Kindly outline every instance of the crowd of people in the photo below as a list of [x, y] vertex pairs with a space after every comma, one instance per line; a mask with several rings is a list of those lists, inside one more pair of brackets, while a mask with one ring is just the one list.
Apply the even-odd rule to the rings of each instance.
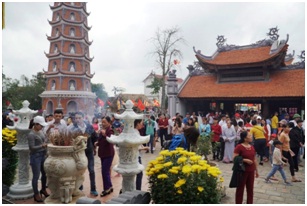
[[[242, 203], [245, 185], [247, 189], [247, 203], [252, 203], [254, 177], [258, 175], [258, 170], [267, 162], [272, 165], [272, 170], [264, 180], [268, 183], [275, 179], [274, 175], [278, 169], [281, 173], [286, 185], [291, 185], [280, 165], [288, 164], [292, 182], [301, 182], [294, 176], [301, 165], [301, 155], [305, 159], [304, 147], [305, 141], [304, 122], [299, 114], [294, 114], [291, 120], [289, 114], [275, 112], [272, 116], [267, 118], [256, 112], [251, 113], [236, 111], [233, 116], [209, 112], [205, 116], [201, 113], [186, 113], [185, 117], [178, 113], [173, 117], [162, 114], [156, 116], [147, 114], [143, 120], [135, 120], [135, 129], [139, 131], [140, 135], [150, 135], [149, 143], [139, 146], [140, 153], [138, 159], [141, 164], [141, 151], [154, 154], [158, 141], [162, 149], [166, 148], [166, 142], [179, 138], [180, 146], [190, 151], [196, 151], [198, 139], [201, 133], [211, 137], [212, 161], [220, 161], [226, 164], [233, 163], [235, 157], [242, 156], [246, 167], [243, 180], [237, 188], [236, 197], [236, 203]], [[37, 115], [31, 122], [29, 128], [32, 129], [29, 135], [30, 163], [33, 174], [32, 185], [34, 193], [34, 200], [38, 202], [43, 201], [41, 195], [48, 196], [46, 189], [46, 176], [43, 166], [47, 151], [48, 135], [56, 130], [60, 132], [78, 132], [88, 137], [87, 146], [85, 153], [87, 157], [91, 191], [91, 195], [98, 196], [95, 182], [94, 157], [97, 153], [101, 161], [101, 174], [103, 181], [103, 190], [99, 196], [105, 196], [113, 192], [113, 186], [111, 180], [111, 168], [118, 159], [116, 146], [106, 141], [110, 136], [120, 134], [124, 128], [124, 122], [112, 116], [106, 116], [99, 119], [94, 117], [91, 122], [86, 118], [82, 112], [76, 112], [64, 120], [62, 110], [55, 110], [53, 114], [49, 114], [45, 118]], [[142, 180], [142, 172], [136, 177], [136, 188], [141, 190]], [[40, 172], [42, 176], [42, 184], [40, 192], [37, 185]], [[8, 114], [5, 114], [3, 124], [10, 124]]]

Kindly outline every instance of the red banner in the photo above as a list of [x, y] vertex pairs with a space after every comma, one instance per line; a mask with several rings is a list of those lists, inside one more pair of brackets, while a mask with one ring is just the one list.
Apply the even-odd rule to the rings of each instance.
[[104, 106], [104, 101], [98, 98], [97, 99], [97, 104], [102, 107]]

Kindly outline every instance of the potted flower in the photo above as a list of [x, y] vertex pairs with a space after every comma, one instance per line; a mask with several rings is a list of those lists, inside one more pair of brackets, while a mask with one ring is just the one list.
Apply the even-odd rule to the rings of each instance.
[[18, 164], [18, 153], [12, 149], [16, 144], [17, 142], [17, 131], [15, 130], [11, 130], [7, 128], [3, 128], [5, 129], [2, 129], [2, 159], [4, 159], [7, 164], [3, 169], [2, 167], [2, 177], [3, 183], [7, 188], [11, 186], [14, 182], [16, 173], [16, 169]]
[[146, 173], [149, 179], [149, 185], [153, 203], [158, 204], [214, 204], [220, 202], [221, 194], [221, 185], [224, 180], [221, 176], [221, 172], [218, 168], [209, 165], [206, 160], [202, 160], [202, 157], [194, 152], [189, 152], [180, 147], [172, 151], [165, 150], [161, 151], [159, 156], [154, 160], [150, 161], [146, 169]]

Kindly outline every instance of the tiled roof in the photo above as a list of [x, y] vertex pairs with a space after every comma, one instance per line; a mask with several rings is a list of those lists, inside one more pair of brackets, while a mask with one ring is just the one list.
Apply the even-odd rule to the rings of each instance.
[[205, 63], [220, 65], [244, 64], [248, 63], [248, 64], [266, 61], [267, 60], [277, 55], [285, 49], [287, 49], [288, 45], [286, 44], [279, 52], [271, 54], [270, 56], [270, 52], [271, 46], [266, 46], [254, 48], [248, 48], [235, 50], [219, 52], [212, 60], [206, 59], [201, 56], [196, 54], [196, 57], [201, 61]]
[[217, 83], [217, 78], [215, 75], [209, 76], [191, 76], [178, 95], [181, 98], [210, 98], [214, 97], [227, 98], [240, 98], [244, 97], [248, 98], [253, 97], [300, 97], [305, 96], [305, 69], [290, 69], [288, 70], [280, 70], [270, 74], [270, 80], [266, 82], [249, 82], [227, 83]]

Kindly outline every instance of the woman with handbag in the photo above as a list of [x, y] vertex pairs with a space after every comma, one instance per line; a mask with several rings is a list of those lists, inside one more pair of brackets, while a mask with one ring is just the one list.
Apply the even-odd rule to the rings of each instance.
[[253, 140], [251, 134], [246, 131], [243, 131], [240, 135], [240, 140], [234, 151], [233, 157], [234, 159], [238, 156], [242, 157], [245, 168], [244, 172], [242, 173], [242, 177], [239, 179], [242, 181], [240, 181], [236, 190], [236, 198], [235, 203], [238, 204], [242, 204], [243, 201], [244, 189], [246, 185], [247, 195], [247, 204], [253, 204], [253, 197], [254, 181], [255, 175], [257, 179], [259, 176], [257, 166], [256, 152], [253, 146], [250, 144]]

